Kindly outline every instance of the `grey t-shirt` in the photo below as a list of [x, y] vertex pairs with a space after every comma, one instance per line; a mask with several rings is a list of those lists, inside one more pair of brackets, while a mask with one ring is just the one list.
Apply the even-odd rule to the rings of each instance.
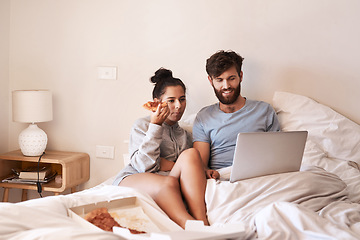
[[233, 158], [237, 136], [238, 132], [257, 132], [280, 131], [280, 125], [275, 112], [271, 105], [264, 102], [247, 99], [245, 105], [239, 110], [233, 113], [225, 113], [219, 109], [219, 103], [208, 106], [199, 111], [196, 117], [193, 127], [193, 142], [205, 142], [210, 144], [210, 152], [209, 167], [212, 169], [218, 169], [232, 165]]

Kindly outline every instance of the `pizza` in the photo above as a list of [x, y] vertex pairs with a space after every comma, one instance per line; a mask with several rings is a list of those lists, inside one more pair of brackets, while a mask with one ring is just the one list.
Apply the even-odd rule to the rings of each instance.
[[120, 227], [120, 226], [110, 214], [106, 208], [97, 208], [88, 213], [85, 217], [85, 221], [86, 220], [105, 231], [112, 231], [113, 227], [115, 226]]
[[[85, 221], [86, 220], [103, 230], [112, 232], [114, 226], [119, 227], [125, 228], [126, 227], [121, 226], [109, 213], [107, 208], [97, 208], [88, 213], [85, 217]], [[136, 230], [136, 229], [127, 228], [132, 234], [138, 234], [147, 233], [145, 232]]]
[[155, 112], [156, 111], [159, 104], [161, 104], [161, 107], [165, 107], [167, 104], [167, 102], [155, 102], [149, 101], [143, 105], [144, 108], [153, 112]]

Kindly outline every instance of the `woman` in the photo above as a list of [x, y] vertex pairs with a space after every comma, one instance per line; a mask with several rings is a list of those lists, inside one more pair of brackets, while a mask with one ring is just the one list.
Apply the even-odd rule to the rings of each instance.
[[[131, 158], [131, 163], [122, 170], [117, 176], [113, 184], [116, 185], [136, 188], [141, 192], [145, 192], [150, 195], [163, 211], [175, 222], [184, 229], [187, 220], [203, 220], [205, 225], [209, 225], [206, 215], [205, 198], [206, 178], [203, 165], [198, 150], [191, 148], [192, 144], [192, 136], [179, 126], [178, 122], [181, 118], [186, 108], [186, 88], [183, 82], [179, 79], [172, 76], [172, 72], [166, 69], [160, 68], [150, 80], [155, 84], [153, 91], [153, 98], [155, 102], [168, 102], [164, 107], [160, 103], [154, 113], [153, 111], [149, 117], [138, 119], [133, 126], [130, 137], [129, 150]], [[183, 199], [185, 199], [189, 212], [185, 205]]]

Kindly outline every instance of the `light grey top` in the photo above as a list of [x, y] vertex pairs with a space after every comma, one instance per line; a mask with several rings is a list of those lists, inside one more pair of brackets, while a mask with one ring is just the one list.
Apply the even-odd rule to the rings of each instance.
[[193, 127], [193, 141], [206, 142], [210, 144], [210, 152], [209, 167], [212, 169], [219, 169], [225, 167], [231, 166], [232, 164], [237, 136], [238, 132], [257, 132], [280, 131], [280, 125], [276, 113], [270, 104], [261, 101], [257, 101], [246, 99], [245, 105], [239, 110], [233, 113], [226, 113], [220, 110], [219, 103], [208, 106], [199, 111], [196, 117]]
[[150, 123], [150, 116], [147, 117], [138, 119], [134, 124], [131, 130], [129, 144], [130, 164], [120, 171], [113, 183], [113, 185], [118, 185], [124, 177], [137, 173], [148, 172], [158, 172], [160, 168], [160, 156], [170, 161], [175, 162], [182, 151], [192, 146], [192, 135], [180, 127], [178, 123], [171, 126], [165, 123], [160, 126], [160, 125]]

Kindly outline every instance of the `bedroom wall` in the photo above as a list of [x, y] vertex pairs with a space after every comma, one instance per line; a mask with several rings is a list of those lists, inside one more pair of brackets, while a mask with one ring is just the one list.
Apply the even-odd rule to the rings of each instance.
[[[0, 119], [0, 153], [6, 152], [8, 148], [9, 136], [9, 99], [9, 46], [10, 10], [10, 0], [5, 0], [0, 2], [0, 57]], [[0, 199], [2, 199], [3, 189], [0, 189]], [[0, 169], [2, 167], [0, 163]]]
[[5, 152], [8, 148], [8, 140], [9, 110], [9, 93], [8, 95], [9, 87], [9, 32], [10, 22], [9, 24], [10, 16], [10, 1], [6, 0], [4, 1], [0, 1], [0, 35], [2, 36], [0, 39], [0, 117], [0, 152]]
[[[360, 30], [356, 25], [360, 20], [360, 2], [356, 0], [339, 1], [335, 0], [277, 0], [271, 1], [249, 0], [239, 0], [218, 1], [214, 0], [178, 1], [159, 0], [149, 1], [114, 0], [31, 0], [11, 0], [10, 20], [10, 63], [9, 67], [10, 81], [9, 92], [16, 89], [49, 89], [53, 92], [54, 110], [54, 121], [39, 124], [47, 133], [49, 138], [48, 149], [87, 152], [91, 157], [91, 180], [82, 187], [89, 188], [116, 174], [123, 167], [122, 154], [126, 152], [130, 127], [135, 119], [148, 114], [140, 105], [151, 99], [152, 86], [147, 79], [160, 67], [170, 68], [176, 77], [183, 79], [188, 88], [188, 108], [186, 114], [194, 113], [204, 106], [216, 102], [212, 89], [206, 79], [205, 60], [213, 53], [220, 49], [233, 49], [245, 57], [242, 93], [249, 98], [271, 102], [274, 91], [279, 90], [306, 95], [329, 106], [360, 124], [360, 113], [355, 105], [360, 95], [360, 86], [358, 66], [360, 55]], [[17, 149], [17, 136], [26, 125], [9, 121], [9, 150]], [[98, 66], [117, 66], [117, 80], [97, 80], [97, 70]], [[115, 146], [115, 160], [95, 158], [95, 145]]]

